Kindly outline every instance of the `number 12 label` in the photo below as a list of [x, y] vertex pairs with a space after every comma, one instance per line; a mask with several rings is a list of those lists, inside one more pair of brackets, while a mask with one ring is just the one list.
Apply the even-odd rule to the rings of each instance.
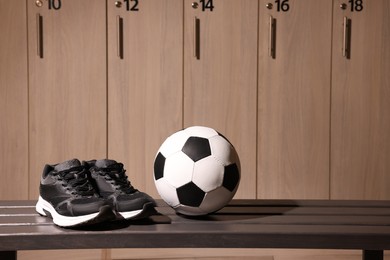
[[126, 4], [126, 10], [129, 11], [139, 11], [138, 4], [139, 4], [139, 0], [124, 0], [124, 1]]

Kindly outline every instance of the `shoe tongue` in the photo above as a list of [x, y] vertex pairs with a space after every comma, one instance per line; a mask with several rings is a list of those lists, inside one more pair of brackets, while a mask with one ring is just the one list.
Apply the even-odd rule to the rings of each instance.
[[75, 167], [81, 166], [81, 164], [79, 160], [77, 159], [73, 159], [57, 164], [54, 168], [54, 170], [59, 171], [57, 172], [67, 170], [72, 168]]
[[104, 159], [100, 159], [102, 160], [98, 160], [95, 162], [95, 166], [101, 168], [106, 168], [112, 165], [116, 164], [118, 163], [114, 160]]

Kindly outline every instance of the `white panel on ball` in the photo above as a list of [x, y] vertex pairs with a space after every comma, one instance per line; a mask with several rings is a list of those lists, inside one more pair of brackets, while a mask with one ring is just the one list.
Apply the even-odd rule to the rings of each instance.
[[208, 213], [214, 212], [220, 209], [226, 205], [233, 198], [234, 194], [234, 191], [233, 193], [223, 187], [220, 187], [215, 190], [207, 193], [202, 203], [199, 208], [203, 211], [206, 212], [210, 212]]
[[230, 164], [234, 162], [237, 163], [239, 162], [238, 156], [235, 150], [229, 142], [223, 137], [219, 135], [211, 138], [209, 140], [211, 148], [212, 155], [222, 162], [221, 163], [225, 166]]
[[180, 151], [172, 155], [166, 159], [164, 173], [164, 177], [168, 183], [177, 188], [191, 181], [194, 167], [194, 162], [190, 158]]
[[187, 140], [189, 136], [186, 132], [182, 130], [175, 133], [167, 138], [161, 146], [159, 150], [166, 158], [175, 153], [181, 150], [184, 144]]
[[161, 197], [169, 206], [174, 207], [178, 206], [179, 202], [176, 191], [176, 188], [169, 184], [168, 184], [164, 178], [158, 179], [160, 180], [155, 181], [155, 184]]
[[209, 138], [218, 135], [218, 131], [217, 133], [214, 129], [202, 126], [194, 126], [184, 129], [188, 136], [193, 136], [198, 137]]
[[224, 176], [224, 166], [214, 158], [211, 155], [195, 163], [192, 181], [200, 188], [205, 192], [209, 192], [209, 191], [213, 190], [222, 185], [223, 180]]
[[182, 205], [179, 206], [175, 208], [176, 212], [186, 215], [193, 216], [205, 215], [208, 213], [197, 207], [193, 207]]

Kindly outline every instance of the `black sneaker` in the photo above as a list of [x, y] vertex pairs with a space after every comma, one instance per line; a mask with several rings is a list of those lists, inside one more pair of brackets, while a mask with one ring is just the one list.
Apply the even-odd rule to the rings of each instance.
[[39, 199], [36, 205], [36, 211], [41, 215], [51, 217], [56, 225], [64, 227], [71, 227], [90, 224], [94, 224], [115, 219], [115, 215], [111, 207], [106, 201], [99, 197], [89, 180], [88, 176], [88, 172], [78, 159], [74, 159], [55, 165], [45, 165], [40, 183], [40, 194]]
[[154, 207], [156, 206], [154, 199], [145, 193], [139, 191], [132, 186], [126, 174], [122, 163], [119, 163], [113, 160], [104, 159], [102, 160], [93, 160], [82, 163], [89, 169], [91, 178], [96, 190], [97, 190], [101, 197], [105, 198], [117, 212], [119, 218], [130, 219], [138, 219], [147, 217], [155, 213]]

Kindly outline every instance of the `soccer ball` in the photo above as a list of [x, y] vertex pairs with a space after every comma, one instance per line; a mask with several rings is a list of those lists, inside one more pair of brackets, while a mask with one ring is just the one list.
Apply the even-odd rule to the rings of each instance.
[[233, 197], [237, 190], [240, 179], [240, 164], [238, 155], [232, 144], [223, 136], [211, 128], [199, 126], [193, 126], [177, 132], [167, 138], [161, 146], [157, 153], [154, 163], [154, 179], [157, 190], [162, 199], [179, 213], [192, 216], [205, 215], [217, 211], [226, 205]]

